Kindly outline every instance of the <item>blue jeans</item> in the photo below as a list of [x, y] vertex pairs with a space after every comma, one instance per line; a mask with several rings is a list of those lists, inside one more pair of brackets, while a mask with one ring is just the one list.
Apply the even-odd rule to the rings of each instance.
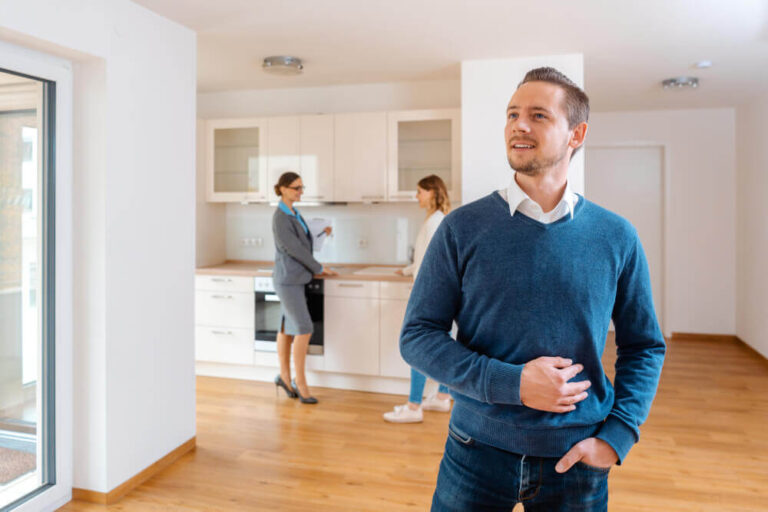
[[520, 455], [495, 448], [471, 438], [451, 425], [438, 477], [432, 504], [432, 512], [456, 511], [511, 511], [517, 502], [522, 502], [526, 512], [559, 512], [574, 511], [607, 512], [608, 492], [607, 480], [610, 468], [605, 469], [589, 466], [580, 462], [563, 474], [556, 473], [554, 467], [559, 459]]
[[[417, 404], [421, 404], [426, 381], [426, 377], [415, 369], [411, 368], [411, 385], [410, 389], [409, 402]], [[448, 388], [444, 385], [440, 383], [438, 390], [439, 393], [448, 393]]]

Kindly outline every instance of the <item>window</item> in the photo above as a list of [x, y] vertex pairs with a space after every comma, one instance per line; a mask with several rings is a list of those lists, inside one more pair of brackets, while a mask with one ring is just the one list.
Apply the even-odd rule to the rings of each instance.
[[55, 97], [56, 83], [0, 69], [0, 508], [21, 502], [55, 483], [55, 437], [54, 306], [54, 173], [53, 158]]

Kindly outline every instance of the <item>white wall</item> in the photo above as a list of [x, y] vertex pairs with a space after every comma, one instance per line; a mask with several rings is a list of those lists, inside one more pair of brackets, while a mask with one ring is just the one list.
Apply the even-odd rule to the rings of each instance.
[[733, 109], [703, 109], [697, 110], [598, 113], [591, 114], [586, 144], [590, 146], [613, 146], [660, 145], [664, 147], [665, 159], [664, 166], [666, 194], [665, 257], [665, 335], [674, 332], [732, 334], [736, 332], [735, 283], [736, 262], [735, 211], [735, 114]]
[[195, 435], [195, 414], [193, 320], [196, 37], [194, 33], [126, 0], [29, 0], [22, 2], [0, 0], [0, 37], [76, 59], [74, 121], [78, 140], [75, 144], [76, 178], [74, 221], [77, 259], [74, 272], [84, 289], [76, 292], [75, 317], [79, 323], [74, 344], [75, 388], [79, 396], [75, 403], [75, 487], [106, 493]]
[[456, 80], [438, 81], [388, 83], [263, 90], [252, 90], [205, 93], [198, 94], [198, 116], [203, 119], [235, 117], [244, 117], [301, 114], [356, 112], [416, 109], [451, 108], [460, 107], [460, 83]]
[[[409, 247], [414, 245], [417, 233], [425, 219], [425, 212], [414, 203], [366, 204], [352, 204], [344, 206], [298, 206], [302, 215], [307, 220], [317, 217], [331, 220], [334, 234], [324, 244], [321, 250], [315, 253], [315, 257], [322, 263], [408, 264]], [[252, 204], [247, 205], [229, 204], [226, 208], [226, 259], [243, 260], [274, 260], [275, 248], [271, 224], [275, 206]], [[255, 238], [261, 240], [261, 247], [241, 246], [242, 238]]]
[[768, 357], [768, 250], [768, 225], [766, 221], [766, 198], [768, 194], [768, 103], [768, 95], [764, 95], [757, 100], [738, 108], [736, 114], [737, 164], [737, 245], [736, 334], [764, 356]]
[[[512, 171], [507, 160], [504, 136], [504, 129], [506, 122], [506, 108], [519, 83], [530, 69], [545, 66], [552, 66], [562, 72], [578, 85], [583, 88], [583, 57], [580, 53], [572, 55], [544, 56], [525, 58], [462, 61], [461, 103], [462, 109], [462, 204], [482, 197], [497, 189], [506, 187], [511, 179]], [[569, 181], [572, 188], [579, 193], [583, 192], [584, 151], [579, 151], [570, 162]]]
[[207, 151], [205, 142], [206, 134], [204, 121], [198, 120], [196, 124], [196, 229], [196, 266], [200, 267], [220, 263], [227, 259], [226, 252], [226, 236], [225, 225], [226, 205], [221, 203], [210, 203], [206, 201], [206, 188], [207, 184], [206, 171], [207, 160], [205, 156]]

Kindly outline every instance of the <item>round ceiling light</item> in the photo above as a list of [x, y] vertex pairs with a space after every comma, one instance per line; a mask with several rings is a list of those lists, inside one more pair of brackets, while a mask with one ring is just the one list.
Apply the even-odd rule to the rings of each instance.
[[682, 77], [669, 78], [662, 81], [663, 89], [674, 89], [693, 88], [697, 88], [699, 84], [699, 79], [695, 77], [680, 76]]
[[289, 56], [271, 56], [263, 59], [263, 70], [270, 73], [278, 75], [296, 75], [301, 73], [303, 69], [303, 65], [300, 58]]

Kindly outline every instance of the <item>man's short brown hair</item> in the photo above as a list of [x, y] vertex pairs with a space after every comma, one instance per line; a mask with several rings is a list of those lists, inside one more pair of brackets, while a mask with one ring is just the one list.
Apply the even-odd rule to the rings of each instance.
[[529, 71], [525, 76], [518, 86], [518, 88], [524, 84], [530, 82], [538, 81], [551, 83], [559, 86], [566, 92], [565, 102], [565, 106], [570, 130], [582, 122], [587, 122], [589, 115], [589, 99], [585, 92], [565, 75], [559, 71], [551, 67], [541, 67]]

